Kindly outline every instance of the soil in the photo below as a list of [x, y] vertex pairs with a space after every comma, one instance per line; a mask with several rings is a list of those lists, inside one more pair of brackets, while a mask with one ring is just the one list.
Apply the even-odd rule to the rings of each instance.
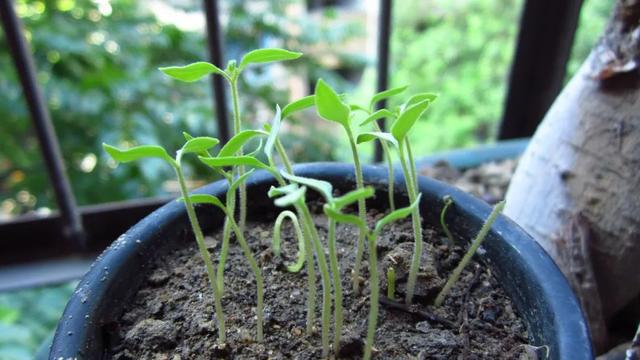
[[[261, 266], [265, 280], [265, 342], [256, 344], [256, 290], [254, 278], [238, 246], [231, 245], [225, 273], [225, 295], [222, 301], [226, 318], [227, 342], [224, 346], [217, 345], [217, 327], [213, 310], [213, 300], [204, 267], [195, 245], [176, 250], [156, 260], [156, 265], [124, 313], [119, 323], [110, 325], [110, 354], [113, 359], [206, 359], [219, 358], [242, 359], [317, 359], [321, 356], [319, 309], [316, 318], [316, 334], [305, 335], [306, 272], [290, 273], [283, 264], [292, 262], [297, 250], [294, 232], [288, 225], [283, 228], [283, 256], [275, 257], [270, 248], [274, 214], [265, 214], [247, 224], [247, 239]], [[386, 294], [386, 268], [393, 263], [398, 279], [395, 299], [382, 298], [373, 355], [377, 359], [518, 359], [530, 350], [526, 328], [511, 303], [488, 268], [480, 262], [471, 261], [441, 308], [430, 305], [447, 276], [462, 257], [464, 248], [449, 245], [439, 230], [425, 229], [423, 259], [414, 305], [406, 306], [402, 301], [412, 246], [411, 221], [403, 221], [389, 226], [379, 239], [378, 248], [381, 294]], [[353, 294], [349, 273], [353, 265], [357, 229], [339, 224], [336, 230], [344, 300], [344, 326], [339, 358], [361, 358], [369, 308], [367, 262], [363, 263], [362, 294]], [[220, 251], [221, 231], [207, 237], [208, 248], [215, 255]], [[322, 237], [326, 239], [327, 227], [325, 216], [315, 215], [314, 220]], [[371, 224], [384, 214], [371, 210], [367, 218]], [[321, 303], [321, 283], [318, 276], [318, 308]], [[319, 205], [311, 206], [319, 212]]]

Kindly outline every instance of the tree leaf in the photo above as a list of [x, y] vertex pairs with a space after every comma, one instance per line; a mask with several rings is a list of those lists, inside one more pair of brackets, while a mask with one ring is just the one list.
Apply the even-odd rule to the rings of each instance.
[[181, 149], [181, 153], [197, 153], [199, 154], [206, 151], [211, 148], [215, 146], [219, 143], [218, 139], [211, 137], [193, 137], [188, 139]]
[[391, 127], [391, 134], [401, 143], [416, 122], [428, 107], [431, 101], [428, 100], [424, 100], [404, 110], [398, 117], [394, 122]]
[[306, 187], [302, 186], [297, 188], [294, 190], [275, 200], [274, 204], [279, 207], [285, 207], [290, 206], [294, 204], [301, 199], [303, 199], [306, 193]]
[[365, 229], [366, 225], [363, 220], [359, 217], [355, 215], [345, 214], [326, 204], [323, 206], [323, 210], [326, 216], [340, 223], [344, 223], [356, 225], [360, 229]]
[[340, 98], [336, 92], [325, 82], [321, 79], [319, 79], [315, 88], [315, 102], [318, 115], [327, 120], [337, 122], [346, 127], [349, 126], [349, 119], [350, 109]]
[[394, 146], [398, 147], [399, 145], [397, 141], [392, 134], [384, 132], [366, 132], [358, 135], [356, 140], [357, 144], [371, 141], [377, 139], [388, 142], [392, 143]]
[[191, 64], [183, 66], [162, 67], [158, 69], [172, 78], [185, 82], [194, 82], [208, 75], [213, 73], [225, 76], [227, 76], [225, 72], [209, 62], [196, 62]]
[[330, 182], [321, 180], [293, 175], [290, 174], [284, 171], [280, 171], [281, 175], [288, 180], [311, 188], [317, 191], [324, 197], [327, 202], [331, 202], [333, 198], [332, 194], [333, 188]]
[[233, 156], [238, 153], [241, 148], [251, 139], [254, 137], [259, 136], [269, 135], [268, 133], [262, 130], [243, 130], [234, 136], [224, 145], [220, 151], [217, 156], [220, 157], [229, 157]]
[[399, 87], [398, 87], [382, 91], [372, 96], [369, 106], [371, 110], [372, 108], [379, 102], [383, 100], [399, 94], [405, 91], [408, 87], [407, 85]]
[[427, 100], [431, 102], [434, 102], [439, 96], [440, 95], [436, 93], [432, 93], [427, 92], [423, 93], [419, 93], [412, 96], [404, 103], [404, 107], [406, 108], [414, 104]]
[[279, 61], [293, 60], [299, 58], [303, 54], [299, 52], [293, 52], [288, 50], [276, 48], [265, 48], [251, 51], [244, 55], [240, 63], [240, 71], [246, 66], [250, 64], [261, 63], [265, 63]]
[[[189, 198], [193, 204], [210, 204], [220, 208], [223, 212], [227, 212], [226, 206], [216, 197], [212, 195], [208, 194], [190, 194]], [[178, 201], [183, 201], [183, 198], [179, 198]]]
[[308, 95], [292, 102], [285, 106], [282, 111], [282, 119], [284, 119], [296, 112], [306, 109], [315, 105], [315, 95]]
[[212, 157], [204, 157], [200, 156], [199, 159], [205, 164], [211, 167], [217, 168], [221, 167], [234, 166], [248, 166], [260, 169], [272, 170], [269, 166], [263, 163], [254, 157], [245, 155], [246, 156]]
[[362, 199], [370, 198], [370, 197], [374, 196], [375, 192], [374, 188], [370, 186], [365, 186], [365, 187], [351, 191], [339, 197], [333, 199], [332, 204], [331, 202], [332, 207], [339, 211], [343, 208]]
[[417, 207], [420, 202], [421, 196], [423, 194], [418, 194], [415, 200], [410, 206], [398, 209], [388, 214], [381, 219], [377, 221], [375, 227], [374, 231], [376, 234], [380, 234], [382, 228], [390, 223], [404, 218], [411, 214], [413, 210]]
[[276, 112], [270, 126], [268, 130], [268, 137], [266, 143], [264, 147], [264, 153], [269, 161], [273, 160], [272, 159], [273, 149], [278, 136], [281, 122], [281, 112], [280, 107], [276, 104]]
[[390, 111], [387, 109], [380, 109], [368, 116], [365, 120], [361, 122], [359, 126], [363, 126], [368, 124], [381, 118], [387, 117], [388, 118], [393, 118], [394, 114]]
[[173, 162], [173, 158], [169, 156], [165, 149], [159, 146], [153, 145], [143, 145], [134, 147], [124, 150], [119, 149], [113, 146], [103, 143], [104, 150], [116, 161], [124, 163], [146, 158], [159, 158], [169, 162]]

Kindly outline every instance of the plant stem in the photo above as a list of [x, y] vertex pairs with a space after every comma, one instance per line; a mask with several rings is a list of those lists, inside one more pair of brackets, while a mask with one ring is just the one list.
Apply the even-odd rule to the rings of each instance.
[[[387, 163], [388, 179], [388, 198], [390, 210], [391, 212], [395, 211], [395, 207], [394, 178], [394, 173], [393, 160], [391, 156], [390, 148], [386, 142], [381, 140], [380, 142], [382, 147], [386, 163]], [[383, 132], [376, 121], [373, 121], [374, 126], [374, 130], [378, 132]]]
[[[241, 130], [241, 120], [239, 106], [238, 83], [237, 85], [238, 77], [236, 74], [231, 80], [230, 83], [232, 91], [232, 98], [234, 118], [234, 135], [238, 134]], [[239, 199], [240, 205], [239, 222], [239, 226], [243, 233], [245, 229], [247, 210], [247, 198], [246, 185], [243, 181], [239, 187]], [[245, 172], [245, 167], [241, 165], [236, 168], [238, 178], [241, 177]], [[241, 147], [238, 151], [237, 156], [243, 155], [243, 151]]]
[[343, 321], [342, 298], [342, 291], [340, 271], [338, 264], [335, 234], [336, 221], [329, 217], [328, 224], [328, 240], [330, 263], [331, 270], [333, 278], [335, 303], [334, 308], [335, 313], [334, 318], [334, 352], [337, 353], [340, 348], [340, 341]]
[[408, 159], [410, 167], [411, 173], [411, 180], [412, 178], [414, 188], [417, 196], [418, 189], [417, 178], [417, 171], [409, 140], [407, 137], [404, 142], [406, 146], [407, 150]]
[[235, 233], [239, 243], [247, 260], [248, 261], [256, 279], [257, 289], [257, 306], [256, 310], [257, 314], [257, 341], [261, 343], [264, 339], [263, 331], [264, 315], [263, 295], [264, 293], [264, 283], [262, 273], [250, 249], [242, 231], [233, 217], [229, 217], [230, 221], [229, 221]]
[[364, 359], [367, 360], [371, 358], [377, 322], [379, 302], [379, 284], [377, 264], [377, 252], [376, 248], [377, 236], [376, 232], [371, 232], [368, 237], [369, 237], [368, 245], [369, 257], [370, 289], [370, 307], [365, 348]]
[[393, 267], [389, 267], [387, 271], [387, 298], [391, 299], [392, 301], [395, 297], [395, 291], [396, 275], [395, 270]]
[[[414, 247], [407, 285], [407, 289], [405, 301], [409, 305], [412, 301], [418, 272], [420, 265], [422, 250], [422, 231], [419, 206], [416, 206], [412, 212], [412, 221], [414, 236]], [[403, 143], [401, 143], [399, 147], [400, 151], [400, 158], [410, 203], [414, 202], [417, 196], [414, 179], [412, 175], [412, 172], [406, 161]]]
[[445, 218], [446, 212], [450, 206], [453, 202], [450, 196], [446, 195], [443, 199], [444, 203], [444, 205], [440, 215], [440, 220], [441, 226], [447, 237], [449, 242], [450, 247], [451, 246], [455, 245], [455, 242], [451, 233], [445, 221]]
[[280, 139], [276, 139], [275, 145], [279, 156], [280, 156], [281, 160], [283, 163], [285, 169], [288, 173], [293, 174], [293, 171], [290, 159], [288, 157], [284, 148], [284, 147], [281, 142]]
[[[226, 215], [223, 228], [223, 238], [220, 252], [220, 256], [219, 261], [217, 267], [217, 285], [224, 293], [224, 275], [226, 260], [228, 255], [230, 239], [231, 229], [229, 222], [229, 215]], [[232, 216], [235, 212], [235, 193], [227, 191], [226, 196], [226, 205], [228, 214]], [[228, 179], [229, 186], [232, 180]]]
[[469, 262], [483, 241], [500, 213], [503, 209], [506, 201], [501, 201], [500, 203], [496, 204], [491, 213], [485, 222], [468, 250], [465, 254], [463, 258], [454, 270], [448, 279], [445, 285], [436, 298], [434, 305], [439, 308], [443, 302], [445, 297], [455, 283], [456, 283], [460, 276], [462, 271]]
[[[354, 293], [359, 293], [359, 276], [364, 247], [364, 243], [366, 234], [364, 229], [360, 229], [358, 238], [356, 256], [353, 272], [353, 285]], [[361, 189], [364, 187], [363, 180], [362, 170], [358, 153], [354, 137], [352, 131], [349, 126], [345, 126], [351, 149], [355, 168], [356, 186], [357, 189]], [[358, 199], [358, 215], [362, 221], [366, 224], [366, 205], [364, 199]]]
[[221, 302], [222, 294], [222, 290], [217, 286], [216, 279], [216, 274], [211, 259], [210, 255], [206, 247], [203, 234], [200, 226], [192, 203], [189, 197], [189, 193], [186, 184], [183, 173], [179, 164], [173, 164], [177, 176], [188, 217], [192, 227], [200, 254], [205, 264], [209, 282], [214, 294], [214, 304], [216, 316], [218, 323], [218, 340], [221, 345], [226, 342], [225, 320]]
[[321, 276], [323, 290], [322, 321], [322, 328], [321, 333], [323, 350], [322, 351], [322, 357], [327, 359], [329, 352], [329, 328], [331, 305], [330, 295], [331, 289], [331, 282], [323, 247], [318, 234], [315, 228], [310, 212], [307, 206], [302, 202], [301, 206], [305, 220], [305, 226], [309, 227], [308, 231], [312, 234], [313, 241]]

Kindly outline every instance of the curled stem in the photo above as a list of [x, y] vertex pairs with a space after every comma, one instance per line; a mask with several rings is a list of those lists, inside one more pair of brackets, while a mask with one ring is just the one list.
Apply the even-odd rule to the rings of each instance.
[[302, 232], [296, 214], [288, 210], [285, 210], [280, 213], [276, 219], [274, 224], [273, 241], [273, 251], [276, 256], [280, 256], [281, 232], [282, 224], [285, 218], [289, 218], [292, 222], [298, 243], [298, 252], [295, 264], [286, 265], [288, 271], [296, 273], [300, 271], [304, 265], [305, 259], [305, 253], [306, 251]]
[[445, 297], [453, 286], [456, 283], [460, 276], [462, 271], [469, 262], [485, 238], [498, 216], [502, 211], [505, 205], [505, 201], [501, 201], [500, 203], [496, 204], [491, 213], [485, 222], [474, 240], [461, 261], [456, 267], [448, 279], [445, 285], [436, 298], [434, 304], [437, 307], [441, 306]]
[[443, 197], [444, 206], [441, 212], [440, 217], [440, 223], [443, 230], [443, 231], [448, 239], [450, 247], [451, 246], [456, 245], [453, 236], [450, 231], [445, 221], [445, 218], [446, 212], [453, 202], [451, 196], [447, 195]]

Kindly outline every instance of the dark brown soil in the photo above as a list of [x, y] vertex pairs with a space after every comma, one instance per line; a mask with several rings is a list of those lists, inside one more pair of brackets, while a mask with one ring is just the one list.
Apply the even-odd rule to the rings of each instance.
[[[319, 333], [311, 336], [305, 334], [306, 273], [288, 273], [283, 265], [297, 253], [292, 230], [285, 226], [283, 250], [285, 259], [274, 257], [270, 249], [273, 221], [247, 223], [247, 237], [253, 252], [258, 258], [265, 277], [265, 341], [261, 344], [255, 342], [256, 330], [255, 306], [256, 292], [254, 278], [238, 246], [232, 243], [225, 274], [225, 294], [223, 302], [227, 328], [227, 344], [223, 347], [217, 345], [217, 327], [213, 311], [213, 300], [203, 263], [194, 245], [176, 251], [156, 261], [156, 267], [141, 288], [115, 328], [112, 355], [113, 359], [205, 359], [218, 358], [249, 359], [319, 359], [321, 354]], [[474, 261], [469, 265], [441, 308], [429, 305], [453, 268], [463, 255], [462, 248], [445, 246], [445, 239], [436, 231], [426, 230], [424, 235], [425, 247], [415, 305], [408, 307], [399, 301], [382, 299], [375, 341], [375, 359], [518, 359], [528, 342], [526, 329], [488, 267]], [[339, 225], [337, 230], [340, 264], [343, 282], [345, 315], [341, 352], [343, 358], [361, 358], [369, 307], [367, 262], [363, 264], [363, 294], [352, 294], [348, 273], [352, 267], [357, 232], [353, 227]], [[395, 299], [402, 299], [412, 244], [411, 226], [408, 220], [388, 227], [379, 240], [378, 248], [382, 294], [386, 294], [385, 268], [394, 262], [399, 281]], [[217, 232], [206, 239], [212, 254], [219, 254], [221, 233]], [[326, 219], [318, 215], [315, 219], [321, 235], [326, 238]], [[321, 303], [321, 283], [318, 276], [318, 307]], [[372, 213], [369, 220], [373, 222], [383, 214]], [[316, 328], [320, 329], [318, 308]]]

